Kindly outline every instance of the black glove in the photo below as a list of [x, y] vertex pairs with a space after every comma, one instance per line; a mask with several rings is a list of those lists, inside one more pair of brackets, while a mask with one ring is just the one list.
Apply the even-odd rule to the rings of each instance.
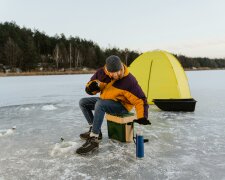
[[95, 81], [93, 81], [88, 87], [91, 92], [95, 91], [99, 91], [100, 89], [97, 82]]
[[151, 125], [151, 123], [148, 119], [147, 121], [147, 118], [140, 118], [133, 121], [139, 124], [146, 125]]
[[94, 95], [93, 92], [96, 91], [100, 91], [100, 89], [97, 82], [96, 81], [92, 81], [94, 82], [91, 82], [89, 86], [85, 88], [85, 91], [90, 95]]

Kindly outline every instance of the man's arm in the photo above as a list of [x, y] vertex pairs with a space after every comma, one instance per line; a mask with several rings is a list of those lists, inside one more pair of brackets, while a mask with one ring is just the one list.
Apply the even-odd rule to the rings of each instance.
[[86, 85], [85, 91], [90, 95], [94, 95], [98, 93], [102, 90], [103, 90], [106, 84], [112, 81], [111, 80], [106, 74], [104, 71], [104, 70], [103, 66], [102, 68], [98, 69], [94, 75], [92, 76], [90, 80]]
[[94, 95], [98, 93], [99, 91], [100, 93], [100, 88], [98, 84], [99, 84], [97, 80], [92, 80], [94, 81], [89, 81], [87, 84], [85, 89], [86, 93], [88, 93], [90, 95]]
[[146, 96], [145, 95], [135, 78], [134, 77], [130, 79], [130, 83], [129, 87], [126, 92], [125, 90], [124, 96], [129, 100], [129, 102], [135, 106], [135, 108], [137, 116], [137, 120], [134, 121], [140, 124], [145, 124], [143, 125], [151, 124], [147, 118], [148, 118], [148, 109], [149, 105], [148, 105]]

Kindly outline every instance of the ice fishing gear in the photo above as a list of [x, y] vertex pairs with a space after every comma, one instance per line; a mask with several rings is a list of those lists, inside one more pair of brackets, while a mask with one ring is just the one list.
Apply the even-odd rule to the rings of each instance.
[[136, 148], [136, 157], [139, 158], [143, 158], [144, 156], [144, 143], [148, 142], [150, 140], [144, 138], [143, 134], [141, 130], [137, 130], [135, 136], [134, 129], [134, 124], [137, 123], [143, 125], [149, 125], [151, 124], [150, 121], [145, 118], [142, 118], [138, 120], [135, 119], [134, 113], [126, 113], [128, 114], [118, 115], [106, 114], [107, 123], [108, 129], [108, 135], [110, 139], [114, 139], [119, 141], [122, 142], [132, 142], [132, 139], [135, 144]]
[[119, 141], [122, 142], [132, 142], [133, 140], [133, 119], [135, 118], [134, 113], [126, 113], [128, 114], [123, 114], [117, 115], [113, 114], [106, 114], [107, 123], [108, 131], [108, 136], [110, 139], [114, 139]]
[[[149, 139], [144, 139], [143, 133], [141, 129], [139, 128], [136, 132], [136, 137], [133, 133], [133, 140], [135, 144], [136, 148], [136, 158], [140, 159], [144, 157], [144, 143], [149, 142]], [[134, 129], [134, 123], [138, 123], [134, 120], [132, 123]], [[133, 132], [134, 134], [134, 131]]]
[[138, 131], [136, 134], [136, 157], [139, 158], [143, 158], [144, 156], [144, 138], [142, 134], [142, 132]]

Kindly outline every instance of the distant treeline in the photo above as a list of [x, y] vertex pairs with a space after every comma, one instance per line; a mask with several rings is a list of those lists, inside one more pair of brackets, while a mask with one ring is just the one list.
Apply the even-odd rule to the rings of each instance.
[[193, 69], [194, 68], [208, 68], [212, 69], [221, 68], [225, 68], [225, 58], [213, 59], [208, 58], [204, 57], [203, 58], [201, 57], [196, 57], [194, 58], [188, 57], [181, 55], [175, 55], [180, 62], [184, 68], [189, 68]]
[[[129, 66], [131, 62], [141, 54], [141, 53], [127, 49], [111, 48], [101, 49], [99, 45], [90, 40], [82, 39], [78, 37], [72, 37], [66, 38], [64, 34], [56, 35], [51, 37], [36, 29], [32, 30], [25, 27], [21, 28], [14, 22], [7, 22], [3, 23], [0, 23], [0, 66], [9, 67], [12, 69], [18, 68], [24, 71], [28, 71], [37, 70], [41, 68], [47, 70], [68, 69], [66, 68], [79, 69], [84, 67], [94, 69], [104, 65], [106, 57], [112, 54], [118, 55], [122, 59], [125, 64]], [[225, 59], [194, 58], [184, 57], [186, 56], [176, 55], [184, 68], [200, 67], [219, 68], [225, 68]]]

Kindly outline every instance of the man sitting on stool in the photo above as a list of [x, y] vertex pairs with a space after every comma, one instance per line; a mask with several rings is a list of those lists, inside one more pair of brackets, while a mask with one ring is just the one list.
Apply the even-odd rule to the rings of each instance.
[[[80, 138], [87, 140], [81, 147], [76, 150], [76, 153], [81, 154], [85, 154], [97, 149], [98, 149], [99, 145], [99, 141], [102, 137], [101, 128], [105, 113], [114, 114], [125, 114], [132, 110], [133, 107], [135, 107], [137, 118], [136, 122], [140, 124], [147, 125], [151, 123], [148, 119], [148, 106], [146, 97], [134, 76], [129, 72], [127, 67], [123, 64], [118, 56], [112, 55], [106, 59], [106, 65], [98, 70], [92, 77], [86, 86], [86, 92], [90, 95], [94, 95], [100, 92], [100, 97], [94, 97], [82, 98], [79, 103], [81, 109], [86, 119], [90, 126], [89, 131], [82, 134], [80, 134]], [[94, 110], [94, 114], [93, 116], [92, 110]]]

